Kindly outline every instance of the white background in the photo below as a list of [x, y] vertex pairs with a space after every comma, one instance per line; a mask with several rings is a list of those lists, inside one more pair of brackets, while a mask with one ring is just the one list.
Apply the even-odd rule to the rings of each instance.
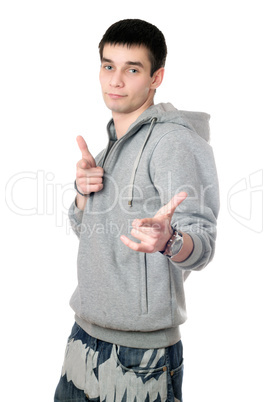
[[204, 111], [211, 114], [211, 140], [217, 164], [221, 191], [221, 210], [219, 220], [216, 258], [204, 271], [192, 274], [186, 283], [188, 318], [182, 329], [185, 357], [184, 400], [188, 402], [264, 402], [268, 400], [267, 379], [268, 339], [267, 310], [267, 224], [265, 217], [267, 163], [265, 139], [268, 133], [267, 118], [267, 15], [264, 1], [215, 1], [203, 0], [146, 2], [70, 0], [22, 1], [1, 1], [0, 16], [1, 58], [0, 70], [1, 88], [1, 209], [2, 213], [1, 270], [1, 394], [8, 393], [4, 401], [23, 400], [45, 402], [51, 401], [60, 375], [66, 341], [73, 323], [73, 313], [68, 304], [76, 283], [77, 238], [71, 233], [66, 214], [74, 195], [73, 184], [76, 163], [80, 156], [75, 137], [83, 134], [94, 156], [106, 145], [106, 124], [110, 116], [102, 101], [98, 80], [99, 61], [98, 44], [105, 30], [115, 21], [125, 18], [141, 18], [157, 25], [165, 34], [168, 46], [168, 56], [164, 82], [157, 92], [156, 101], [171, 102], [179, 109]]

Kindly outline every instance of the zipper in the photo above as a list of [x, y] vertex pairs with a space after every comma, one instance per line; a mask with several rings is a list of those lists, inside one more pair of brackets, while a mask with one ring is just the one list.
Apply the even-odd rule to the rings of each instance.
[[109, 140], [109, 141], [104, 152], [104, 157], [101, 166], [104, 169], [106, 165], [107, 167], [108, 162], [111, 157], [111, 155], [115, 152], [117, 147], [123, 142], [121, 141], [125, 141], [131, 136], [140, 128], [145, 124], [151, 120], [145, 120], [136, 125], [128, 132], [122, 137], [115, 142], [113, 146], [112, 146], [109, 151], [110, 139]]

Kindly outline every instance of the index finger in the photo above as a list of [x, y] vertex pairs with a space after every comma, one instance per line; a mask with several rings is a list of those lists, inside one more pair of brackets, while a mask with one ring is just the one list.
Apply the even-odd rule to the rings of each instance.
[[96, 167], [96, 165], [95, 160], [91, 154], [88, 149], [87, 143], [86, 142], [82, 136], [78, 136], [76, 139], [80, 150], [82, 154], [82, 158], [89, 162], [91, 166], [92, 167]]
[[187, 198], [188, 194], [185, 192], [180, 192], [171, 198], [171, 200], [158, 211], [157, 215], [167, 215], [172, 217], [177, 207]]

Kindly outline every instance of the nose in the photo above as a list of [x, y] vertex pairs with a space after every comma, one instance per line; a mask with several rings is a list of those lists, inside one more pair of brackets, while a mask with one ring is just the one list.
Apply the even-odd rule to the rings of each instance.
[[114, 71], [111, 78], [110, 82], [110, 86], [116, 88], [122, 88], [124, 86], [122, 74], [120, 71]]

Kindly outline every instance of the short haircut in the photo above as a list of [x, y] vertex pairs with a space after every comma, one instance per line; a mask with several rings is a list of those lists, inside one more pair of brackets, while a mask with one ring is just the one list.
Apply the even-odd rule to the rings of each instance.
[[99, 44], [100, 59], [103, 59], [103, 49], [106, 44], [115, 45], [126, 45], [127, 47], [136, 46], [143, 46], [148, 49], [149, 57], [151, 64], [151, 76], [160, 68], [165, 66], [165, 64], [167, 53], [167, 48], [164, 35], [157, 27], [145, 21], [138, 19], [125, 19], [115, 23], [108, 28]]

